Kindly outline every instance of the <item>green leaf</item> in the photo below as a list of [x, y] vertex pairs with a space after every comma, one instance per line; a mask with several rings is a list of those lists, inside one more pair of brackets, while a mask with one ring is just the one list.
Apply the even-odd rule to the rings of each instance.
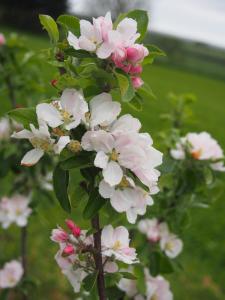
[[50, 38], [53, 43], [57, 43], [59, 39], [59, 33], [58, 28], [56, 23], [52, 17], [48, 15], [39, 15], [39, 18], [40, 22], [45, 30], [48, 32]]
[[207, 167], [206, 166], [203, 170], [203, 173], [206, 184], [208, 185], [212, 184], [213, 180], [213, 173], [211, 168]]
[[145, 280], [144, 269], [142, 265], [139, 264], [134, 266], [134, 275], [136, 276], [137, 280], [137, 285], [138, 291], [139, 291], [143, 294], [147, 293], [146, 292], [146, 287]]
[[80, 35], [80, 22], [78, 18], [74, 16], [68, 15], [60, 15], [57, 19], [57, 23], [64, 27], [67, 31], [71, 31], [73, 33], [78, 36]]
[[105, 279], [106, 287], [111, 287], [116, 285], [120, 280], [122, 278], [121, 273], [117, 273], [119, 272], [115, 273], [109, 273], [105, 275]]
[[83, 217], [86, 219], [89, 219], [96, 215], [96, 213], [100, 210], [102, 206], [104, 206], [107, 201], [107, 200], [103, 198], [99, 195], [98, 188], [95, 188], [91, 193], [87, 204], [85, 208], [83, 213]]
[[142, 111], [143, 105], [143, 99], [137, 92], [135, 96], [129, 103], [128, 101], [128, 105], [133, 109], [137, 111]]
[[86, 152], [81, 152], [81, 153], [73, 156], [61, 162], [60, 165], [63, 170], [69, 170], [77, 168], [79, 168], [79, 169], [88, 167], [93, 166], [93, 158], [91, 154]]
[[18, 108], [8, 112], [9, 117], [17, 122], [22, 124], [25, 128], [29, 129], [30, 128], [30, 124], [32, 124], [37, 127], [38, 125], [37, 119], [36, 110], [35, 108]]
[[120, 90], [122, 101], [127, 102], [131, 101], [131, 100], [135, 95], [135, 91], [134, 89], [129, 75], [128, 75], [122, 71], [117, 69], [114, 73], [117, 79], [118, 85]]
[[60, 163], [55, 167], [55, 169], [53, 173], [53, 185], [55, 193], [56, 196], [61, 206], [65, 211], [70, 213], [71, 211], [71, 207], [70, 202], [67, 191], [69, 182], [69, 172], [65, 170], [62, 169]]
[[174, 269], [173, 265], [169, 258], [164, 255], [165, 256], [161, 256], [160, 263], [160, 274], [168, 274], [173, 273]]
[[78, 58], [98, 58], [95, 55], [87, 51], [83, 50], [75, 50], [75, 49], [71, 47], [69, 48], [64, 51], [67, 55], [72, 56]]
[[151, 253], [150, 254], [150, 271], [152, 276], [157, 276], [160, 272], [160, 266], [161, 256], [159, 252], [155, 251]]
[[131, 280], [135, 280], [138, 278], [136, 276], [129, 272], [120, 272], [120, 274], [122, 277], [123, 278], [129, 279]]
[[141, 95], [149, 97], [155, 100], [156, 98], [156, 97], [153, 92], [150, 86], [145, 82], [138, 90], [138, 94]]
[[145, 58], [143, 62], [143, 65], [150, 64], [152, 64], [155, 58], [161, 56], [161, 57], [165, 57], [166, 56], [165, 52], [161, 50], [161, 49], [154, 45], [145, 45], [149, 51], [149, 55], [146, 57]]
[[94, 288], [97, 278], [98, 273], [96, 272], [92, 274], [89, 274], [83, 281], [83, 286], [86, 291], [90, 291]]
[[137, 32], [140, 33], [140, 37], [136, 40], [140, 42], [144, 37], [146, 33], [148, 26], [149, 19], [148, 16], [147, 12], [143, 10], [134, 10], [127, 13], [121, 14], [119, 16], [115, 22], [114, 27], [115, 27], [125, 18], [131, 18], [137, 21]]

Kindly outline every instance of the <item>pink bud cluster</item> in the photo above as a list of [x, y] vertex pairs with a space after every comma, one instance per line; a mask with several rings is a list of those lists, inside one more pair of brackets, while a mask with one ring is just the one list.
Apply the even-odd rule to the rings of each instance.
[[142, 86], [144, 82], [143, 81], [140, 76], [142, 72], [142, 68], [141, 64], [143, 60], [149, 53], [148, 49], [142, 45], [140, 44], [135, 44], [127, 48], [119, 48], [113, 53], [111, 57], [113, 62], [115, 63], [116, 67], [121, 69], [125, 72], [131, 76], [132, 83], [134, 88], [138, 88]]

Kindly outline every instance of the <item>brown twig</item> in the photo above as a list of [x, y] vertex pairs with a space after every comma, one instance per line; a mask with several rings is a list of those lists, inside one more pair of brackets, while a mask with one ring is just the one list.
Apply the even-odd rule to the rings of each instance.
[[97, 273], [98, 271], [97, 283], [99, 298], [101, 300], [106, 300], [105, 286], [104, 275], [103, 265], [101, 251], [101, 232], [99, 222], [99, 217], [97, 214], [96, 216], [92, 218], [92, 226], [96, 231], [94, 234], [94, 244], [96, 251], [96, 252], [94, 255], [95, 262], [96, 268]]

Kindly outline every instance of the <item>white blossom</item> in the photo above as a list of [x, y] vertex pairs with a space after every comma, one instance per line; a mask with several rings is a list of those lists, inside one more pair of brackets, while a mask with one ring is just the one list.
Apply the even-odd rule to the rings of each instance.
[[2, 269], [0, 269], [0, 289], [11, 288], [15, 287], [18, 284], [22, 277], [24, 272], [22, 266], [20, 262], [16, 260], [12, 260], [4, 265]]

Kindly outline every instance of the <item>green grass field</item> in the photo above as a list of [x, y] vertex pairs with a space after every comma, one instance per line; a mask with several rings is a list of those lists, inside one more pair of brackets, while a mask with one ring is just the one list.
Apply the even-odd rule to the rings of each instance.
[[[225, 193], [210, 209], [196, 209], [192, 211], [192, 226], [187, 229], [184, 241], [184, 251], [180, 258], [185, 269], [169, 277], [176, 300], [220, 300], [225, 299], [225, 241], [224, 237], [225, 225]], [[187, 72], [176, 71], [172, 69], [155, 65], [145, 69], [144, 78], [151, 86], [158, 99], [154, 100], [145, 99], [144, 111], [140, 112], [131, 112], [143, 122], [143, 129], [149, 131], [156, 139], [158, 133], [164, 126], [159, 118], [160, 114], [168, 111], [169, 105], [166, 99], [168, 92], [183, 93], [190, 92], [195, 94], [199, 100], [193, 105], [196, 120], [191, 129], [196, 131], [205, 130], [210, 132], [219, 142], [225, 150], [224, 122], [225, 102], [225, 82], [198, 76]], [[42, 201], [38, 213], [31, 220], [29, 244], [30, 264], [30, 273], [39, 278], [40, 285], [39, 290], [33, 295], [32, 300], [59, 299], [72, 299], [71, 289], [61, 274], [52, 256], [56, 251], [56, 247], [49, 242], [50, 229], [62, 221], [65, 217], [58, 205], [54, 206]], [[28, 35], [27, 40], [32, 48], [36, 49], [49, 46], [45, 40]], [[16, 253], [15, 244], [9, 241], [17, 233], [15, 228], [11, 228], [8, 235], [9, 244], [4, 247], [9, 258], [11, 253]], [[0, 115], [8, 109], [6, 94], [4, 97], [0, 97], [1, 105]], [[49, 67], [43, 76], [50, 80], [50, 70]], [[125, 106], [125, 110], [132, 111]]]

